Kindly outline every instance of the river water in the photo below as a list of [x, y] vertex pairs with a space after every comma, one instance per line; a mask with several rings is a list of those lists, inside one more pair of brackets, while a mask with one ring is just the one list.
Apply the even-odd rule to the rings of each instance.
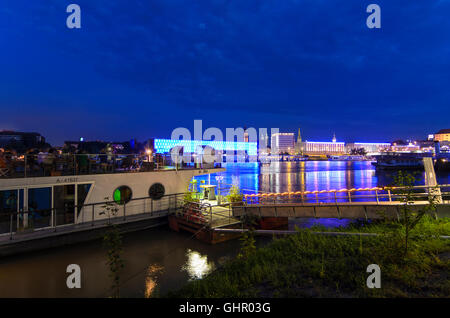
[[[265, 165], [260, 165], [257, 163], [235, 163], [224, 165], [228, 171], [216, 174], [224, 177], [221, 183], [237, 185], [245, 193], [255, 193], [255, 191], [266, 192], [285, 192], [327, 190], [335, 189], [368, 188], [391, 185], [397, 172], [393, 171], [377, 171], [370, 161], [304, 161], [300, 162], [275, 162]], [[438, 184], [450, 184], [450, 174], [446, 173], [437, 175]], [[424, 171], [415, 176], [417, 185], [424, 184]], [[216, 183], [215, 174], [211, 174], [211, 183]], [[207, 175], [197, 178], [208, 182]]]
[[[121, 275], [122, 284], [121, 291], [121, 297], [145, 297], [155, 293], [159, 295], [165, 294], [169, 291], [180, 287], [191, 279], [197, 279], [202, 277], [231, 257], [235, 256], [239, 249], [240, 241], [232, 241], [214, 246], [202, 243], [191, 238], [190, 233], [175, 233], [165, 227], [126, 234], [123, 240], [123, 257], [125, 265]], [[106, 263], [106, 251], [101, 241], [94, 241], [75, 245], [34, 252], [29, 254], [10, 257], [0, 260], [0, 297], [108, 297], [111, 284]], [[81, 289], [69, 289], [66, 285], [66, 269], [69, 264], [78, 264], [81, 269]]]
[[[152, 294], [161, 295], [180, 287], [190, 280], [201, 278], [238, 253], [240, 242], [237, 240], [211, 246], [192, 239], [189, 233], [173, 233], [165, 227], [127, 234], [124, 238], [124, 254], [125, 266], [121, 274], [122, 284], [121, 297], [145, 297]], [[106, 262], [106, 253], [101, 241], [94, 241], [75, 245], [41, 251], [0, 259], [0, 297], [109, 297], [110, 284]], [[376, 172], [370, 162], [320, 161], [274, 163], [261, 166], [255, 163], [237, 164], [228, 164], [226, 172], [220, 173], [223, 177], [223, 183], [238, 185], [244, 192], [251, 193], [255, 191], [271, 192], [304, 191], [350, 188], [365, 188], [392, 184], [394, 172]], [[66, 269], [69, 264], [78, 264], [81, 268], [81, 289], [68, 289], [66, 285]], [[347, 225], [349, 221], [345, 220], [328, 219], [320, 221], [322, 225], [331, 226]], [[442, 184], [450, 184], [450, 175], [438, 175], [438, 182]], [[309, 220], [297, 224], [309, 226], [313, 223]], [[268, 239], [260, 239], [257, 244], [264, 244]], [[211, 182], [215, 183], [215, 175], [211, 175]], [[207, 181], [208, 177], [198, 178]], [[424, 184], [419, 179], [417, 184]]]

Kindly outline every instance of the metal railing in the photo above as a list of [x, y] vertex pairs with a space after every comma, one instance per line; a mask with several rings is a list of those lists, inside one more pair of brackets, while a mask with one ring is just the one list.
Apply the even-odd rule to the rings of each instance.
[[[385, 203], [402, 201], [405, 197], [405, 191], [412, 190], [407, 187], [375, 187], [373, 188], [366, 188], [333, 190], [311, 191], [286, 192], [282, 193], [265, 193], [245, 194], [243, 200], [244, 204], [271, 204], [294, 203], [311, 203], [315, 204], [326, 203], [349, 203], [368, 202]], [[439, 185], [437, 186], [415, 186], [412, 188], [414, 201], [428, 201], [429, 197], [434, 194], [435, 188], [441, 191], [440, 195], [442, 199], [442, 203], [450, 203], [450, 185]]]
[[[110, 224], [122, 223], [145, 216], [151, 217], [161, 215], [161, 213], [174, 213], [181, 208], [183, 193], [164, 195], [161, 199], [155, 200], [149, 197], [132, 199], [127, 202], [119, 203], [112, 201], [100, 202], [78, 206], [73, 206], [68, 209], [54, 208], [44, 210], [11, 212], [4, 211], [0, 211], [0, 238], [8, 236], [11, 241], [16, 237], [20, 237], [24, 234], [44, 232], [55, 232], [63, 229], [68, 231], [83, 228], [101, 227]], [[110, 206], [117, 209], [116, 213], [107, 213], [105, 206]]]
[[142, 172], [172, 170], [197, 169], [204, 169], [221, 168], [220, 163], [191, 162], [192, 163], [177, 163], [173, 161], [170, 155], [152, 154], [154, 155], [140, 154], [72, 154], [44, 153], [42, 154], [10, 155], [2, 156], [0, 163], [0, 178], [21, 178], [51, 176], [67, 176], [89, 174], [124, 173]]
[[231, 204], [230, 203], [226, 203], [215, 205], [205, 202], [193, 202], [195, 201], [188, 202], [184, 201], [180, 204], [181, 208], [177, 209], [175, 213], [176, 216], [185, 220], [191, 223], [195, 223], [209, 228], [217, 226], [229, 224], [233, 220]]

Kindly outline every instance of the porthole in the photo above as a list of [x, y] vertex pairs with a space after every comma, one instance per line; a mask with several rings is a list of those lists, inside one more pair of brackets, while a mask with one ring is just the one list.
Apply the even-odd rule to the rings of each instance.
[[113, 198], [115, 202], [122, 205], [123, 204], [127, 203], [131, 200], [132, 196], [132, 190], [127, 186], [119, 186], [113, 193]]
[[165, 194], [165, 190], [164, 186], [160, 183], [154, 183], [149, 189], [149, 197], [154, 200], [158, 200], [162, 198]]

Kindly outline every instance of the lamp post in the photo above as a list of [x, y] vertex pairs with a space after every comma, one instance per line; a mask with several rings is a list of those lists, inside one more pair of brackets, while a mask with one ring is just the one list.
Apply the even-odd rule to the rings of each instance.
[[150, 162], [150, 157], [152, 153], [151, 149], [147, 149], [146, 151], [148, 162]]
[[217, 185], [218, 190], [218, 194], [217, 198], [219, 206], [221, 203], [221, 199], [220, 188], [220, 184], [223, 179], [223, 176], [216, 176], [215, 178], [217, 182], [218, 186]]

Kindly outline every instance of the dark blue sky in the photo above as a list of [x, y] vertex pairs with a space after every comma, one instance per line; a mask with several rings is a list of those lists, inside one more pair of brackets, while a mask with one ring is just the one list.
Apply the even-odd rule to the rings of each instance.
[[[180, 126], [193, 129], [193, 119], [203, 119], [203, 127], [278, 127], [283, 131], [296, 132], [300, 126], [304, 138], [311, 140], [330, 140], [334, 131], [340, 141], [387, 141], [397, 138], [421, 138], [442, 128], [450, 128], [450, 0], [417, 0], [413, 1], [345, 0], [145, 0], [2, 0], [0, 4], [0, 129], [9, 129], [42, 132], [51, 143], [59, 144], [68, 139], [109, 139], [125, 140], [135, 137], [141, 140], [151, 137], [169, 137], [172, 130]], [[366, 27], [366, 6], [371, 3], [380, 4], [382, 11], [382, 30], [371, 30]], [[71, 3], [80, 4], [82, 11], [82, 30], [66, 29], [66, 6]]]

